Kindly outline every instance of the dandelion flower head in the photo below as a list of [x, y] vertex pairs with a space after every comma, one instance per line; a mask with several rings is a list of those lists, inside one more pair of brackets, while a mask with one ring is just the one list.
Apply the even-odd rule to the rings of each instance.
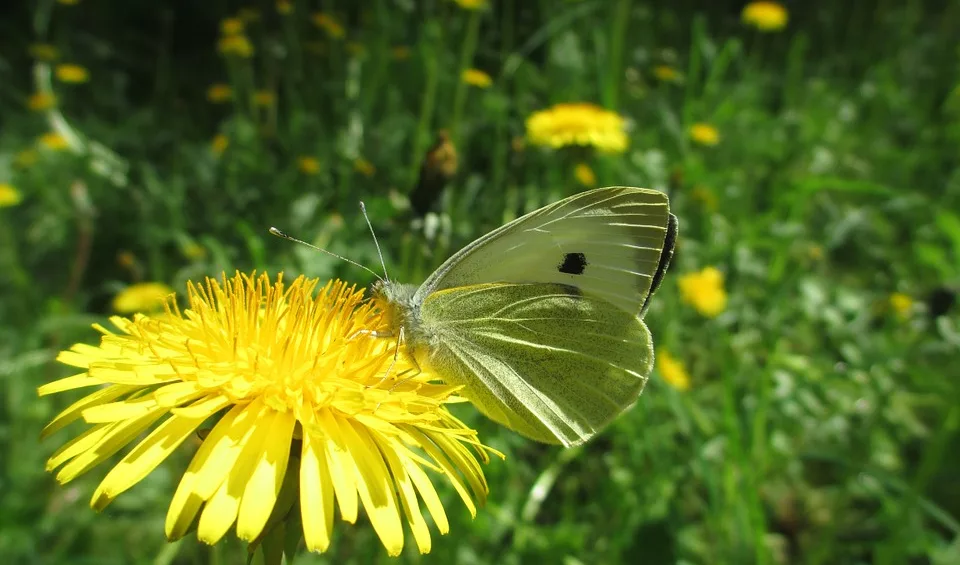
[[573, 145], [592, 146], [602, 151], [617, 153], [625, 151], [628, 144], [625, 118], [614, 112], [606, 110], [596, 105], [588, 103], [563, 103], [535, 113], [528, 117], [526, 124], [527, 136], [531, 143], [556, 148]]
[[678, 283], [682, 300], [686, 303], [691, 305], [702, 315], [708, 317], [715, 317], [725, 310], [727, 299], [727, 294], [724, 287], [724, 276], [717, 268], [710, 266], [698, 272], [685, 274], [679, 278]]
[[788, 14], [786, 8], [782, 5], [776, 2], [768, 1], [756, 1], [748, 4], [742, 11], [741, 17], [744, 22], [762, 31], [778, 31], [786, 26], [788, 19]]
[[659, 373], [666, 383], [682, 393], [690, 389], [690, 377], [683, 363], [671, 355], [665, 350], [658, 350], [656, 353], [656, 366]]
[[462, 73], [462, 79], [464, 83], [480, 88], [489, 88], [492, 84], [492, 79], [488, 73], [478, 69], [471, 68], [469, 69], [465, 69]]

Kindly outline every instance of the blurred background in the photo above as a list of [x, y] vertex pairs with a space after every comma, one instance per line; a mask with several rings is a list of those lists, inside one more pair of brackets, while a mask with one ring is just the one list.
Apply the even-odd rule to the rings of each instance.
[[[960, 564], [960, 309], [955, 305], [960, 262], [960, 2], [934, 0], [790, 3], [680, 0], [459, 0], [127, 2], [116, 0], [34, 0], [0, 5], [0, 553], [6, 563], [239, 563], [247, 557], [236, 539], [208, 548], [191, 536], [173, 545], [163, 540], [165, 510], [190, 454], [175, 456], [99, 515], [87, 503], [107, 464], [62, 487], [44, 469], [45, 460], [64, 440], [39, 442], [39, 429], [80, 394], [37, 398], [36, 386], [72, 373], [53, 358], [73, 343], [99, 340], [91, 326], [116, 313], [150, 312], [166, 292], [184, 293], [186, 281], [254, 270], [371, 283], [369, 273], [267, 233], [270, 225], [377, 270], [381, 265], [358, 203], [365, 202], [392, 278], [417, 284], [454, 251], [487, 231], [549, 202], [595, 186], [630, 185], [665, 190], [681, 225], [676, 258], [646, 318], [657, 343], [657, 367], [637, 405], [586, 447], [568, 450], [535, 444], [457, 407], [485, 442], [508, 455], [485, 466], [491, 489], [488, 504], [473, 521], [448, 484], [441, 487], [452, 529], [423, 557], [409, 544], [400, 560], [425, 563]], [[338, 522], [328, 554], [299, 556], [297, 564], [392, 562], [363, 518], [356, 526]]]

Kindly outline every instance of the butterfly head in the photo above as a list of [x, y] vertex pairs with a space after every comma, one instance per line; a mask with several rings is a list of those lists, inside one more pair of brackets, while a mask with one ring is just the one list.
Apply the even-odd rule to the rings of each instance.
[[378, 280], [371, 286], [370, 293], [372, 299], [384, 313], [388, 324], [391, 328], [408, 327], [415, 322], [416, 308], [414, 299], [418, 286], [398, 283], [387, 280]]

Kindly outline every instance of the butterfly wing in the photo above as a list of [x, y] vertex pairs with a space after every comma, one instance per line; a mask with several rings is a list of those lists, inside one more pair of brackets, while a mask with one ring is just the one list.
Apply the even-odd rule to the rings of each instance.
[[421, 287], [418, 293], [418, 302], [422, 302], [430, 293], [440, 290], [486, 283], [506, 282], [551, 283], [576, 287], [584, 294], [604, 299], [618, 308], [634, 314], [640, 312], [669, 262], [674, 238], [668, 237], [671, 224], [676, 235], [676, 221], [669, 212], [668, 198], [664, 193], [648, 189], [625, 187], [609, 187], [584, 192], [554, 203], [515, 220], [475, 241], [448, 259]]
[[654, 362], [650, 332], [636, 314], [623, 311], [605, 301], [580, 293], [575, 287], [555, 284], [484, 284], [439, 291], [428, 296], [421, 308], [419, 322], [408, 335], [408, 343], [420, 365], [452, 384], [463, 385], [462, 394], [473, 402], [486, 416], [534, 440], [571, 446], [585, 442], [636, 401]]

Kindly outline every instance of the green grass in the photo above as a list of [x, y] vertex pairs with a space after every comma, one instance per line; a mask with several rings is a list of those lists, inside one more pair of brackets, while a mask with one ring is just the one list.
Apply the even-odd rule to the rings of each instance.
[[[163, 281], [183, 293], [187, 280], [254, 269], [370, 283], [364, 271], [266, 234], [272, 225], [378, 270], [379, 260], [357, 202], [364, 200], [393, 278], [417, 283], [460, 246], [522, 213], [582, 189], [571, 173], [577, 161], [589, 162], [602, 185], [626, 184], [666, 190], [682, 231], [674, 264], [646, 319], [658, 345], [683, 362], [693, 381], [689, 391], [674, 390], [656, 372], [636, 406], [583, 448], [568, 450], [534, 444], [479, 418], [468, 406], [457, 411], [508, 459], [487, 464], [490, 500], [473, 521], [450, 487], [442, 491], [452, 530], [421, 557], [408, 535], [403, 562], [475, 563], [960, 564], [960, 384], [960, 326], [956, 307], [937, 317], [933, 293], [952, 294], [960, 282], [960, 55], [957, 49], [960, 4], [929, 1], [823, 4], [795, 14], [784, 32], [762, 35], [739, 24], [738, 9], [703, 3], [503, 0], [478, 15], [446, 2], [370, 2], [363, 12], [346, 2], [295, 3], [297, 18], [280, 18], [270, 2], [258, 5], [263, 19], [247, 25], [255, 57], [225, 60], [216, 54], [217, 24], [241, 6], [219, 1], [199, 8], [84, 1], [75, 7], [44, 0], [9, 9], [3, 19], [0, 88], [5, 117], [0, 134], [0, 179], [23, 193], [22, 204], [0, 210], [0, 550], [9, 563], [237, 563], [245, 551], [235, 539], [210, 548], [189, 537], [173, 545], [162, 540], [165, 510], [190, 454], [185, 449], [98, 515], [87, 504], [107, 464], [62, 487], [44, 469], [45, 460], [69, 435], [38, 442], [39, 429], [77, 396], [36, 397], [36, 386], [70, 373], [52, 359], [71, 343], [97, 341], [90, 324], [107, 318], [114, 294], [135, 280]], [[630, 149], [620, 156], [512, 147], [530, 113], [565, 100], [597, 102], [631, 119]], [[441, 127], [450, 129], [460, 157], [459, 171], [442, 194], [437, 232], [416, 228], [403, 204], [416, 183], [421, 159]], [[364, 517], [356, 526], [338, 522], [328, 554], [299, 556], [297, 564], [391, 562]], [[710, 265], [723, 271], [729, 300], [721, 316], [706, 319], [679, 298], [677, 280]], [[88, 84], [62, 85], [26, 53], [36, 41], [54, 44], [65, 60], [90, 69]], [[57, 125], [77, 136], [76, 151], [40, 152], [35, 164], [19, 167], [15, 156]], [[319, 8], [343, 20], [347, 38], [330, 41], [306, 16]], [[25, 100], [39, 88], [54, 90], [58, 112], [30, 112]], [[687, 128], [708, 121], [722, 136], [714, 148], [691, 143]], [[467, 87], [458, 80], [464, 67], [480, 67], [495, 79], [490, 89]], [[231, 84], [235, 102], [215, 106], [204, 99], [209, 84]], [[914, 310], [901, 318], [887, 306], [894, 291], [913, 297]], [[679, 84], [659, 83], [651, 70], [665, 62], [685, 75]], [[248, 102], [262, 88], [275, 93], [276, 105], [261, 109]], [[298, 171], [297, 157], [312, 156], [322, 164], [317, 176]], [[209, 146], [216, 133], [228, 135], [229, 147], [218, 157]], [[189, 242], [203, 245], [205, 257], [190, 259], [182, 252]], [[370, 178], [354, 170], [360, 156], [377, 168]], [[136, 256], [137, 270], [117, 262], [122, 251]], [[394, 46], [409, 47], [409, 60], [393, 58]]]

